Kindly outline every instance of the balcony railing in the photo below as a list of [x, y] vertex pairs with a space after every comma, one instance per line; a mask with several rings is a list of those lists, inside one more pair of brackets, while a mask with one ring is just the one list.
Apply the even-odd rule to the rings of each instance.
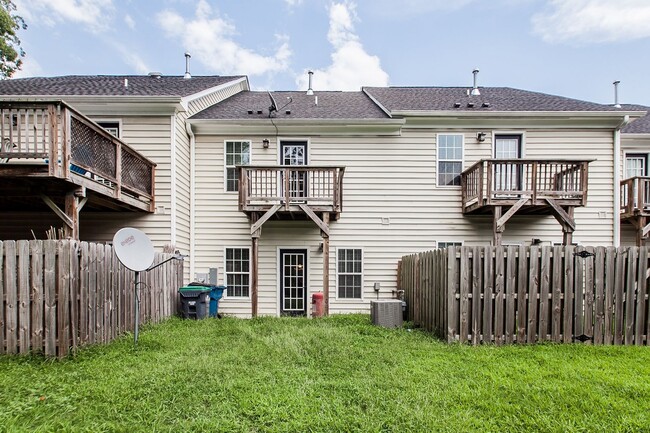
[[239, 166], [239, 207], [241, 211], [261, 211], [276, 205], [282, 205], [287, 212], [292, 205], [305, 204], [316, 210], [338, 213], [342, 211], [343, 195], [343, 183], [344, 167], [319, 166]]
[[588, 165], [591, 160], [558, 160], [524, 159], [485, 159], [477, 162], [462, 173], [461, 178], [463, 212], [469, 212], [484, 206], [504, 205], [513, 204], [525, 197], [530, 198], [530, 205], [537, 206], [547, 205], [546, 199], [552, 199], [561, 205], [585, 206], [588, 189]]
[[644, 176], [636, 176], [621, 181], [620, 187], [621, 189], [621, 215], [624, 217], [629, 217], [635, 215], [645, 214], [650, 215], [650, 177]]
[[0, 102], [0, 162], [18, 166], [35, 165], [45, 165], [49, 176], [74, 180], [75, 176], [83, 176], [83, 184], [88, 184], [88, 180], [102, 186], [101, 190], [109, 189], [114, 197], [120, 198], [123, 193], [153, 203], [155, 164], [62, 101], [51, 102]]

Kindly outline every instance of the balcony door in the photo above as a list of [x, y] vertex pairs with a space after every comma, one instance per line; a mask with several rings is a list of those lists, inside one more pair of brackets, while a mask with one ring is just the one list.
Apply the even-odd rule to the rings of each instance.
[[[307, 165], [307, 141], [282, 141], [280, 145], [281, 157], [280, 164], [286, 166], [303, 166]], [[307, 198], [307, 173], [302, 170], [292, 170], [288, 172], [289, 174], [289, 196], [291, 202], [305, 202], [301, 198]], [[285, 190], [287, 183], [283, 177], [282, 186], [283, 196], [285, 196]]]
[[[508, 162], [504, 163], [499, 163], [495, 164], [494, 173], [494, 190], [499, 196], [510, 195], [508, 191], [521, 191], [523, 182], [522, 181], [523, 176], [522, 165], [515, 162]], [[495, 148], [494, 157], [497, 159], [518, 159], [522, 158], [522, 139], [521, 135], [495, 135]]]

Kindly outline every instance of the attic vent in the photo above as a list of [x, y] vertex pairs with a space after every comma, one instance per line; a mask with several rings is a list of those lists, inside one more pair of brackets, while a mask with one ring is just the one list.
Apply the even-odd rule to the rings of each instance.
[[160, 79], [162, 77], [162, 73], [160, 72], [155, 71], [153, 72], [149, 72], [148, 76], [152, 78]]
[[286, 110], [285, 113], [286, 115], [290, 115], [291, 114], [291, 110]]
[[467, 105], [468, 108], [474, 108], [475, 104], [473, 102], [469, 102]]
[[454, 102], [454, 107], [456, 108], [460, 108], [461, 104], [462, 103], [457, 102], [455, 104]]
[[250, 109], [247, 111], [249, 115], [253, 114], [253, 110], [251, 109]]
[[490, 107], [490, 103], [488, 102], [483, 102], [482, 105], [483, 108], [488, 108]]

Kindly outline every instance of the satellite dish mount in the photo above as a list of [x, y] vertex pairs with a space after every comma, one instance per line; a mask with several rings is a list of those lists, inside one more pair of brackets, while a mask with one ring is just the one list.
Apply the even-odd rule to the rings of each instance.
[[171, 257], [156, 265], [152, 266], [155, 254], [153, 244], [146, 234], [139, 230], [134, 228], [127, 227], [119, 230], [114, 236], [113, 241], [113, 246], [118, 259], [125, 267], [135, 272], [134, 287], [135, 296], [134, 321], [134, 346], [137, 347], [139, 331], [139, 312], [140, 300], [139, 296], [140, 276], [140, 272], [146, 272], [156, 268], [171, 260], [176, 259], [182, 260], [183, 256], [177, 252]]
[[269, 112], [269, 118], [271, 118], [273, 112], [277, 112], [278, 111], [278, 107], [277, 103], [271, 92], [268, 92], [269, 97], [270, 101]]

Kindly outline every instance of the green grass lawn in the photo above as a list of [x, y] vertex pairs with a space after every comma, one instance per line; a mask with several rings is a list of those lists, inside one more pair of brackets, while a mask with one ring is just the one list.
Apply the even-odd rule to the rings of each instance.
[[162, 324], [144, 328], [137, 350], [128, 336], [112, 344], [85, 349], [61, 362], [35, 357], [0, 357], [0, 431], [171, 431], [310, 432], [314, 431], [425, 432], [518, 432], [527, 431], [582, 432], [650, 432], [650, 347], [598, 347], [578, 345], [494, 346], [475, 347], [444, 344], [417, 330], [388, 330], [371, 326], [367, 316], [353, 315], [318, 320], [265, 318], [252, 320], [225, 318], [221, 320], [185, 321], [174, 318]]

